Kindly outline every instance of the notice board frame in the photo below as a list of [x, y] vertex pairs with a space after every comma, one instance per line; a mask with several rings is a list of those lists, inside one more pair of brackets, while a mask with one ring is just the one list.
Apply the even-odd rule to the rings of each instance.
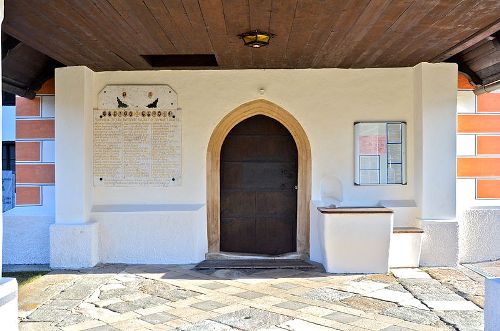
[[[359, 186], [402, 185], [407, 185], [407, 121], [358, 121], [353, 124], [354, 142], [354, 185]], [[366, 156], [377, 157], [379, 164], [375, 167], [366, 167], [362, 165], [361, 158]], [[396, 162], [391, 160], [395, 155], [389, 155], [390, 150], [400, 151]], [[375, 175], [371, 173], [375, 170], [379, 172]], [[390, 139], [390, 135], [398, 134]], [[366, 132], [374, 132], [370, 135]], [[389, 177], [392, 173], [392, 178]], [[395, 137], [400, 139], [394, 139]], [[396, 129], [400, 130], [394, 131]]]

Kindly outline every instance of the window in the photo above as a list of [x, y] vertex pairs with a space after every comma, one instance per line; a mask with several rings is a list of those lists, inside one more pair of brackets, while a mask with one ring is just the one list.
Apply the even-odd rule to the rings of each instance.
[[2, 144], [2, 170], [9, 170], [15, 172], [15, 142], [11, 141], [3, 141]]

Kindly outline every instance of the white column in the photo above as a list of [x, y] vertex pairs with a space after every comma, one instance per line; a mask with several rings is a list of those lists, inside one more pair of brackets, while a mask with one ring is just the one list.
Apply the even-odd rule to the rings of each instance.
[[[16, 278], [10, 278], [2, 277], [2, 258], [3, 224], [3, 215], [0, 215], [0, 321], [2, 329], [9, 330], [18, 330], [18, 286]], [[0, 0], [0, 34], [1, 32], [1, 26], [4, 16], [4, 1]], [[0, 116], [0, 136], [2, 136], [2, 116]], [[2, 197], [2, 192], [0, 192], [0, 201]], [[0, 110], [2, 106], [1, 99], [0, 101]], [[0, 77], [2, 72], [0, 67]], [[0, 46], [0, 54], [1, 52], [1, 44]]]
[[414, 155], [416, 198], [421, 222], [424, 232], [421, 260], [422, 265], [448, 266], [457, 264], [458, 259], [458, 224], [456, 220], [456, 113], [457, 87], [457, 64], [445, 63], [434, 64], [422, 63], [414, 67], [414, 85], [415, 157]]
[[89, 216], [92, 203], [92, 123], [93, 89], [93, 72], [88, 68], [82, 66], [56, 69], [55, 82], [56, 94], [55, 99], [56, 119], [55, 126], [56, 144], [55, 161], [56, 167], [56, 215], [55, 224], [51, 226], [51, 268], [79, 268], [90, 267], [98, 263], [98, 228], [96, 223], [90, 222]]

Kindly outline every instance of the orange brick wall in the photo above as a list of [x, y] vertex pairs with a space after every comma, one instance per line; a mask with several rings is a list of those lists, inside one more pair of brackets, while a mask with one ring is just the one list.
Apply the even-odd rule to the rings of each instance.
[[494, 92], [480, 95], [474, 97], [472, 92], [462, 92], [471, 90], [475, 87], [468, 82], [467, 76], [459, 73], [458, 84], [459, 93], [469, 93], [468, 98], [474, 101], [467, 109], [463, 107], [459, 108], [464, 112], [457, 114], [457, 135], [467, 137], [468, 141], [474, 143], [475, 149], [471, 155], [457, 157], [457, 178], [463, 178], [474, 179], [476, 184], [476, 199], [500, 199], [500, 93]]
[[16, 161], [28, 161], [41, 162], [41, 142], [29, 142], [18, 141], [16, 144]]
[[46, 157], [47, 151], [44, 152], [44, 146], [47, 147], [49, 142], [53, 147], [55, 136], [54, 99], [54, 80], [53, 79], [44, 83], [34, 100], [18, 97], [16, 99], [16, 207], [43, 205], [44, 199], [53, 199], [53, 197], [44, 197], [44, 186], [55, 186], [55, 166], [53, 158]]
[[18, 206], [23, 205], [40, 205], [41, 203], [41, 187], [39, 186], [18, 186], [16, 190], [16, 203]]

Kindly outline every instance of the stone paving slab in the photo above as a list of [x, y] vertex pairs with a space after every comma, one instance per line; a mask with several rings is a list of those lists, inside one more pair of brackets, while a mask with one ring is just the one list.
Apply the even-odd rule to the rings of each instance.
[[[331, 275], [319, 269], [306, 271], [282, 269], [270, 270], [192, 270], [193, 265], [101, 265], [90, 269], [69, 272], [53, 271], [30, 284], [30, 292], [20, 298], [20, 330], [61, 330], [68, 331], [91, 330], [316, 330], [362, 330], [413, 331], [434, 330], [482, 330], [482, 308], [470, 300], [484, 294], [480, 278], [475, 278], [458, 268], [395, 269], [387, 275]], [[466, 292], [465, 287], [475, 289]]]

